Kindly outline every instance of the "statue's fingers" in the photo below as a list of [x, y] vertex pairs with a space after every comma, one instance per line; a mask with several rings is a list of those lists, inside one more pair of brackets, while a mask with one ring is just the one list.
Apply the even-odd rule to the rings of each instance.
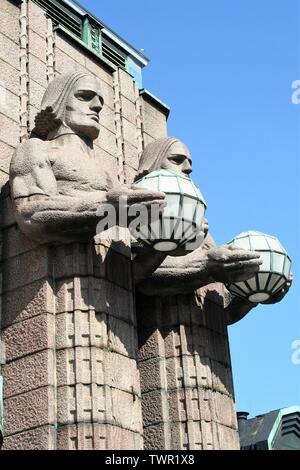
[[259, 269], [259, 267], [262, 263], [263, 262], [260, 260], [254, 260], [248, 259], [250, 260], [237, 261], [233, 263], [229, 262], [230, 263], [225, 263], [224, 266], [228, 271], [245, 271], [252, 270], [256, 273]]
[[137, 186], [131, 186], [132, 191], [133, 189], [132, 196], [130, 197], [135, 198], [142, 199], [142, 198], [151, 200], [156, 199], [165, 199], [165, 193], [160, 191], [153, 190], [145, 188], [141, 188]]
[[260, 259], [260, 254], [257, 252], [245, 250], [237, 249], [239, 250], [232, 251], [232, 252], [229, 256], [229, 261], [235, 261], [252, 260], [250, 259], [256, 260]]

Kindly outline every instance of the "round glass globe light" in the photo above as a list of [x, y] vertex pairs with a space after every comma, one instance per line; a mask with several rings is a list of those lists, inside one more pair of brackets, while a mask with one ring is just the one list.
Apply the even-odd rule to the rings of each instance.
[[257, 231], [248, 231], [240, 234], [228, 243], [240, 248], [258, 252], [263, 262], [258, 271], [252, 278], [246, 281], [241, 281], [226, 285], [227, 289], [234, 295], [240, 297], [248, 299], [249, 301], [257, 303], [266, 301], [283, 287], [289, 278], [291, 267], [291, 260], [286, 251], [277, 238]]
[[203, 240], [199, 240], [201, 231], [202, 222], [206, 208], [206, 204], [202, 195], [199, 189], [189, 177], [173, 171], [161, 169], [148, 174], [135, 183], [138, 187], [164, 192], [166, 196], [166, 205], [161, 216], [155, 220], [147, 219], [147, 223], [141, 223], [137, 230], [132, 231], [132, 237], [146, 245], [151, 246], [158, 251], [168, 252], [176, 249], [196, 240], [200, 244]]

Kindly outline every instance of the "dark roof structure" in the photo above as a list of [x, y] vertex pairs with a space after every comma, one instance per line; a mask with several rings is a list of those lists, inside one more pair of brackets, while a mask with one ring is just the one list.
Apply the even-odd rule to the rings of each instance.
[[300, 406], [294, 406], [272, 411], [247, 420], [249, 413], [245, 412], [238, 412], [238, 420], [241, 448], [241, 450], [300, 450]]

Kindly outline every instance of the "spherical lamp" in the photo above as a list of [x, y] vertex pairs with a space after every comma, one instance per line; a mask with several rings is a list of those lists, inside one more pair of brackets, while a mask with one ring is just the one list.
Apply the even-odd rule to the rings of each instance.
[[136, 182], [135, 184], [140, 187], [164, 192], [166, 196], [165, 200], [166, 204], [162, 215], [157, 220], [153, 221], [149, 220], [146, 225], [139, 227], [139, 233], [135, 232], [133, 236], [146, 245], [152, 246], [155, 250], [165, 252], [172, 251], [177, 248], [182, 247], [187, 243], [195, 240], [199, 241], [201, 231], [201, 227], [206, 207], [204, 199], [199, 189], [191, 179], [190, 177], [171, 171], [163, 169], [151, 172]]
[[257, 231], [249, 231], [241, 233], [237, 236], [229, 243], [237, 247], [258, 252], [263, 262], [255, 276], [248, 280], [234, 283], [226, 286], [229, 291], [236, 296], [245, 298], [252, 302], [257, 303], [262, 302], [267, 300], [282, 288], [287, 281], [289, 277], [291, 266], [291, 260], [287, 253], [277, 238]]

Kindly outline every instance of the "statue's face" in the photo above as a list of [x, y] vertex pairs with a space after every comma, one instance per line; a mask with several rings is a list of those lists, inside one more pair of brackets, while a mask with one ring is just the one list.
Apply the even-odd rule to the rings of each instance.
[[189, 151], [185, 145], [181, 142], [174, 142], [169, 148], [163, 162], [162, 168], [169, 170], [178, 172], [184, 174], [188, 176], [192, 170], [192, 162], [191, 157]]
[[86, 76], [78, 80], [74, 86], [67, 100], [64, 119], [66, 125], [74, 131], [75, 133], [92, 140], [97, 138], [100, 130], [99, 115], [104, 103], [100, 83], [96, 78]]

